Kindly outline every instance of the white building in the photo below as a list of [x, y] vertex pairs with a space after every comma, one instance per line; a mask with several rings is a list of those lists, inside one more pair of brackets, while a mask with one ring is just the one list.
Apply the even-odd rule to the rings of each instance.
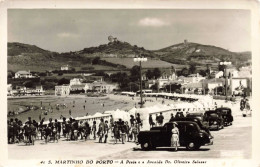
[[87, 92], [88, 90], [91, 91], [102, 93], [109, 93], [113, 92], [113, 90], [118, 88], [118, 85], [116, 84], [109, 84], [103, 81], [99, 82], [101, 81], [96, 81], [92, 83], [86, 83], [85, 88]]
[[82, 83], [82, 79], [78, 78], [74, 78], [70, 80], [70, 86], [75, 85], [81, 85]]
[[8, 96], [12, 96], [13, 95], [12, 84], [8, 84], [7, 87], [7, 94]]
[[210, 74], [211, 77], [214, 78], [219, 78], [223, 77], [223, 73], [224, 75], [223, 71], [212, 71]]
[[68, 85], [61, 85], [59, 86], [55, 86], [55, 96], [68, 96], [70, 93], [70, 86]]
[[192, 83], [196, 83], [200, 82], [200, 81], [205, 79], [205, 77], [203, 77], [197, 73], [198, 74], [191, 74], [187, 76], [189, 77], [184, 78], [184, 82]]
[[35, 92], [36, 94], [43, 95], [45, 91], [43, 89], [42, 85], [37, 85], [39, 86], [36, 86]]
[[68, 71], [69, 70], [69, 66], [67, 65], [63, 65], [65, 66], [61, 66], [61, 71]]
[[26, 72], [28, 71], [19, 71], [15, 73], [15, 78], [33, 78], [34, 76], [29, 72], [31, 71]]
[[[156, 80], [154, 79], [148, 80], [148, 88], [149, 88], [156, 83], [158, 84], [158, 87], [159, 89], [164, 87], [164, 86], [169, 84], [173, 81], [175, 81], [177, 77], [175, 72], [173, 71], [175, 70], [169, 69], [171, 70], [167, 70], [163, 71], [161, 77]], [[144, 77], [143, 79], [145, 79]]]

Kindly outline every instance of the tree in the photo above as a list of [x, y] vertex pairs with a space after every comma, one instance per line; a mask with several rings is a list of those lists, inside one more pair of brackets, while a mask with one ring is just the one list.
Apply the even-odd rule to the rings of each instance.
[[181, 70], [181, 75], [186, 77], [190, 74], [188, 69], [186, 67]]
[[159, 68], [154, 68], [153, 73], [155, 79], [159, 79], [157, 78], [161, 77], [161, 72]]
[[200, 69], [199, 74], [204, 77], [207, 76], [207, 72], [203, 70], [201, 70]]
[[39, 73], [39, 76], [47, 76], [47, 73], [46, 72], [43, 72]]
[[12, 70], [9, 70], [8, 73], [8, 78], [11, 78], [16, 75], [15, 74]]
[[151, 89], [157, 91], [158, 89], [158, 83], [156, 83], [150, 87]]
[[129, 91], [131, 91], [135, 92], [139, 90], [140, 88], [141, 87], [137, 84], [132, 82], [129, 84]]
[[71, 68], [71, 72], [73, 73], [77, 70], [75, 68]]
[[92, 61], [93, 66], [95, 64], [99, 64], [100, 60], [100, 57], [95, 57]]
[[65, 78], [63, 78], [58, 81], [58, 85], [69, 84], [70, 82], [70, 80]]
[[135, 65], [135, 66], [132, 67], [130, 71], [130, 75], [132, 75], [130, 77], [132, 82], [134, 82], [140, 80], [140, 66]]
[[117, 72], [119, 73], [111, 74], [110, 79], [112, 82], [117, 82], [119, 85], [120, 89], [124, 90], [128, 88], [128, 85], [130, 82], [129, 76], [125, 73]]
[[54, 82], [46, 82], [43, 84], [43, 88], [46, 90], [51, 90], [55, 89], [56, 83]]
[[167, 92], [168, 91], [172, 90], [170, 91], [172, 92], [177, 92], [175, 93], [180, 92], [181, 86], [180, 84], [175, 83], [173, 84], [166, 85]]
[[152, 79], [154, 77], [153, 72], [149, 69], [148, 71], [147, 69], [146, 76], [148, 79]]
[[103, 71], [99, 71], [95, 73], [95, 76], [105, 76], [107, 74]]
[[218, 68], [219, 69], [217, 70], [222, 71], [224, 72], [225, 66], [224, 65], [220, 65], [219, 63]]
[[189, 71], [191, 74], [195, 74], [196, 72], [196, 65], [194, 64], [190, 64]]
[[35, 87], [35, 83], [32, 81], [29, 81], [25, 82], [24, 86], [28, 88], [32, 88]]
[[122, 90], [126, 90], [128, 87], [128, 85], [130, 81], [128, 75], [125, 73], [120, 73], [118, 80], [118, 83], [120, 87]]

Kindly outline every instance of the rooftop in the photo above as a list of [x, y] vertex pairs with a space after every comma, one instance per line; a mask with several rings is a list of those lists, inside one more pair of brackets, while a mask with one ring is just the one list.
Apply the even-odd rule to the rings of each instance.
[[15, 73], [18, 74], [25, 74], [23, 75], [27, 74], [30, 74], [30, 72], [24, 71], [19, 71]]

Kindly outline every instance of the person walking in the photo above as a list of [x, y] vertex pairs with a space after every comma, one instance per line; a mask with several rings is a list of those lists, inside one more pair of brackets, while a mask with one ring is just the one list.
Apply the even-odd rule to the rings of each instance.
[[124, 121], [122, 121], [119, 126], [120, 128], [119, 127], [120, 131], [120, 136], [122, 140], [122, 144], [126, 144], [124, 143], [126, 134], [126, 128], [124, 124]]
[[241, 98], [240, 105], [240, 110], [243, 111], [245, 107], [246, 101], [245, 96], [242, 100]]
[[142, 121], [140, 117], [140, 115], [141, 114], [137, 113], [136, 121], [138, 129], [138, 134], [140, 131], [141, 126], [142, 128]]
[[118, 123], [116, 122], [115, 121], [113, 130], [114, 136], [114, 144], [117, 144], [117, 139], [119, 139], [120, 138], [119, 127]]
[[103, 118], [101, 118], [100, 121], [98, 133], [99, 137], [99, 143], [102, 143], [102, 139], [104, 135], [105, 126]]
[[134, 124], [132, 128], [132, 135], [135, 143], [136, 141], [137, 143], [137, 140], [138, 128], [136, 122], [134, 122]]
[[133, 115], [130, 115], [130, 125], [131, 127], [135, 124], [134, 123], [135, 120]]
[[93, 121], [92, 131], [94, 140], [96, 140], [96, 121]]
[[159, 124], [158, 121], [159, 117], [157, 113], [156, 116], [156, 126], [160, 125]]
[[177, 151], [179, 144], [179, 130], [176, 125], [178, 124], [175, 122], [173, 124], [172, 134], [171, 141], [171, 147], [175, 148], [175, 151]]
[[[110, 115], [110, 119], [109, 122], [110, 120], [109, 129], [110, 129], [112, 129], [114, 124], [114, 120], [112, 115]], [[112, 130], [111, 130], [111, 134], [112, 134]]]
[[105, 140], [104, 138], [104, 143], [107, 143], [108, 134], [109, 130], [108, 122], [106, 119], [104, 127], [104, 134]]
[[154, 124], [153, 119], [151, 113], [149, 116], [149, 123], [150, 127], [153, 127]]
[[126, 121], [124, 126], [125, 126], [126, 133], [127, 141], [128, 142], [129, 142], [130, 134], [130, 128], [127, 121]]
[[173, 122], [174, 121], [174, 117], [173, 113], [171, 113], [171, 117], [169, 121], [169, 122]]
[[158, 122], [159, 126], [162, 126], [163, 124], [164, 117], [163, 116], [161, 112], [160, 111], [160, 115], [158, 117]]

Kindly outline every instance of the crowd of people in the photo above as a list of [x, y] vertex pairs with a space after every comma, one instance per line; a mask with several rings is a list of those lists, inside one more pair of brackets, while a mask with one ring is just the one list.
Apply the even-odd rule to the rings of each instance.
[[22, 121], [16, 118], [14, 119], [12, 118], [7, 122], [8, 126], [8, 144], [24, 142], [25, 144], [34, 145], [34, 140], [44, 140], [46, 144], [51, 141], [56, 143], [60, 138], [64, 138], [69, 141], [72, 140], [91, 140], [89, 139], [97, 140], [97, 138], [99, 143], [108, 143], [108, 135], [113, 139], [115, 144], [121, 141], [123, 145], [126, 142], [137, 142], [137, 135], [139, 132], [142, 125], [142, 121], [138, 113], [135, 118], [132, 114], [130, 117], [129, 123], [120, 119], [118, 121], [114, 121], [112, 114], [109, 121], [101, 118], [98, 125], [96, 121], [93, 121], [91, 125], [88, 121], [76, 120], [71, 117], [67, 120], [64, 116], [60, 123], [57, 119], [53, 120], [51, 117], [46, 124], [44, 117], [41, 121], [37, 122], [29, 117], [27, 121], [23, 125]]

